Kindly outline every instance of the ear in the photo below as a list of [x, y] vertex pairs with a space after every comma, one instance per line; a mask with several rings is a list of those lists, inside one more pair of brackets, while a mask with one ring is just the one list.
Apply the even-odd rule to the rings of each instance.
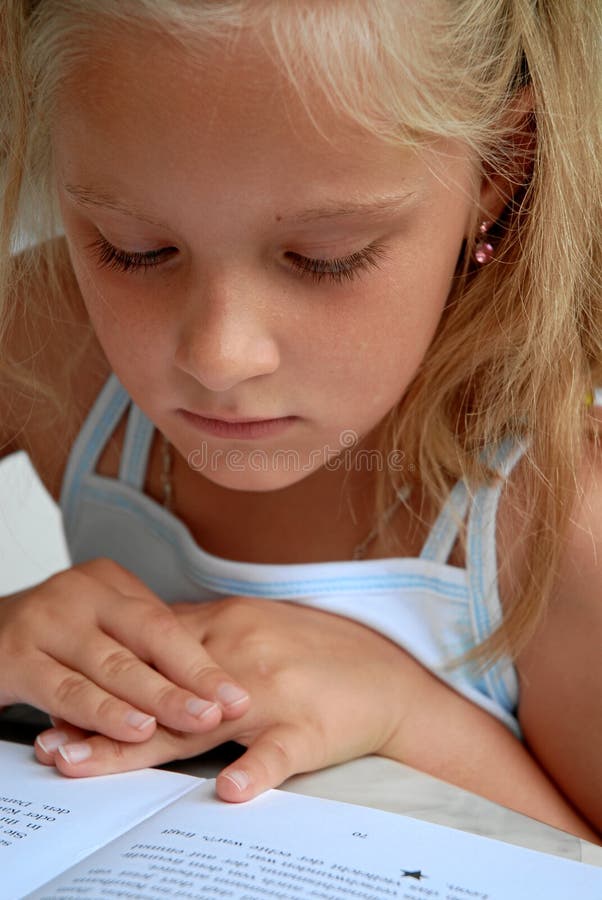
[[536, 145], [536, 129], [531, 89], [527, 86], [518, 93], [507, 112], [502, 127], [504, 131], [504, 162], [500, 172], [484, 164], [479, 193], [479, 219], [495, 223], [519, 189], [527, 183], [531, 175]]

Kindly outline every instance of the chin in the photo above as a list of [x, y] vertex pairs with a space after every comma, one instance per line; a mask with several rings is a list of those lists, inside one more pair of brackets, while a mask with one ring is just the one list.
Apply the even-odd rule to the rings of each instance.
[[209, 481], [221, 487], [233, 490], [249, 492], [266, 492], [279, 490], [289, 487], [310, 475], [312, 471], [292, 471], [273, 469], [263, 471], [248, 467], [235, 472], [232, 468], [223, 468], [211, 470], [207, 469], [202, 471], [203, 476]]

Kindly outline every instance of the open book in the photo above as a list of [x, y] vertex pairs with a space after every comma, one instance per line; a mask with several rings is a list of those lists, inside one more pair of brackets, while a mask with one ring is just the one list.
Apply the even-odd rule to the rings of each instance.
[[26, 897], [68, 900], [111, 897], [138, 900], [233, 898], [237, 900], [347, 900], [420, 900], [425, 897], [446, 900], [602, 900], [602, 869], [512, 846], [500, 842], [370, 808], [271, 790], [248, 804], [230, 805], [215, 799], [213, 782], [159, 769], [85, 779], [67, 779], [35, 762], [31, 748], [0, 741], [0, 895], [3, 900], [21, 900]]

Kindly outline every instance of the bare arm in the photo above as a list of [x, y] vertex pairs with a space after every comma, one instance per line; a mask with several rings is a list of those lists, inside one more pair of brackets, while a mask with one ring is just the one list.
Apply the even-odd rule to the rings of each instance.
[[557, 585], [546, 618], [518, 661], [521, 689], [520, 719], [527, 743], [536, 757], [556, 782], [597, 830], [602, 832], [602, 455], [591, 454], [580, 475], [585, 497], [575, 510]]
[[421, 708], [415, 708], [388, 745], [383, 748], [382, 754], [404, 762], [420, 770], [538, 820], [596, 843], [602, 843], [599, 836], [567, 800], [522, 743], [517, 740], [503, 724], [463, 697], [432, 679], [431, 684], [426, 686], [420, 702]]

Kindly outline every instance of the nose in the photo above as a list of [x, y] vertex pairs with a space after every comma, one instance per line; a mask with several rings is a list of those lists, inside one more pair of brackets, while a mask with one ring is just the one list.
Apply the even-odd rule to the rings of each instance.
[[258, 376], [272, 374], [280, 365], [278, 343], [271, 327], [266, 303], [255, 299], [256, 295], [248, 286], [228, 284], [222, 278], [219, 283], [208, 284], [189, 301], [187, 312], [180, 323], [175, 359], [176, 365], [211, 391], [226, 391], [247, 380]]

